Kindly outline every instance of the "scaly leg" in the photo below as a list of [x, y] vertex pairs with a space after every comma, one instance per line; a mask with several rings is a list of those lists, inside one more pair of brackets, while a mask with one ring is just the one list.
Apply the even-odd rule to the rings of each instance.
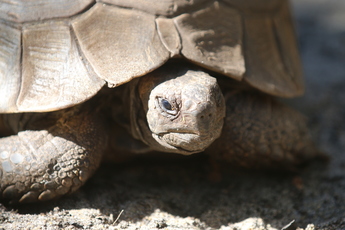
[[0, 138], [0, 200], [6, 200], [12, 202], [32, 202], [49, 200], [74, 191], [78, 189], [93, 173], [98, 166], [101, 160], [103, 150], [106, 145], [106, 136], [102, 126], [95, 117], [96, 116], [80, 106], [52, 113], [37, 113], [6, 115], [5, 119], [11, 124], [13, 129], [19, 128], [17, 135]]
[[260, 168], [283, 169], [294, 170], [299, 164], [316, 157], [326, 157], [321, 152], [316, 149], [311, 139], [306, 123], [306, 118], [296, 111], [270, 97], [259, 92], [238, 91], [234, 90], [225, 95], [227, 109], [226, 114], [225, 122], [221, 137], [215, 141], [207, 151], [211, 155], [218, 159], [249, 168]]

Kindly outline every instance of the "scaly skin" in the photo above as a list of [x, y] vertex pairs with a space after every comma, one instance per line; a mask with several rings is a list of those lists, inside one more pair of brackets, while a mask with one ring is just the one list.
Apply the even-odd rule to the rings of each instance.
[[214, 142], [206, 151], [215, 158], [225, 162], [253, 169], [262, 168], [295, 171], [297, 166], [315, 157], [326, 158], [326, 156], [316, 148], [312, 141], [309, 131], [306, 124], [306, 117], [291, 108], [269, 96], [260, 92], [234, 89], [235, 90], [227, 90], [225, 96], [227, 113], [221, 137]]
[[[101, 161], [103, 149], [105, 148], [106, 136], [98, 121], [91, 112], [89, 107], [87, 112], [84, 106], [78, 106], [70, 109], [60, 111], [56, 113], [46, 113], [45, 119], [49, 120], [49, 116], [53, 116], [53, 120], [54, 124], [44, 130], [29, 130], [21, 131], [16, 135], [11, 136], [0, 139], [0, 176], [1, 180], [0, 187], [0, 195], [3, 199], [22, 203], [49, 200], [74, 191], [78, 189], [94, 172]], [[13, 115], [9, 119], [16, 120], [19, 118], [22, 120], [28, 120], [39, 125], [42, 117], [42, 114], [33, 114]], [[34, 124], [24, 124], [23, 128], [32, 127]]]

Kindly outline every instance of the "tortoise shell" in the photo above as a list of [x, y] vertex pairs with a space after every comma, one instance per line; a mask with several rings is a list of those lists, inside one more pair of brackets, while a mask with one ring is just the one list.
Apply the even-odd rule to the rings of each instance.
[[198, 65], [236, 80], [246, 82], [253, 87], [269, 94], [282, 97], [293, 97], [301, 95], [304, 90], [302, 74], [293, 25], [287, 0], [215, 0], [173, 0], [167, 1], [131, 0], [0, 0], [0, 113], [27, 112], [40, 112], [57, 110], [78, 104], [92, 97], [106, 84], [110, 87], [115, 87], [130, 81], [131, 79], [145, 75], [161, 66], [171, 58], [183, 58]]

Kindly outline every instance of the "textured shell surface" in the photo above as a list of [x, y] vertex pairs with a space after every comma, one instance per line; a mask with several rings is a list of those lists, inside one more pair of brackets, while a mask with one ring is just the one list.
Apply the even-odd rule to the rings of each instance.
[[0, 0], [0, 113], [53, 111], [80, 103], [92, 97], [106, 84], [111, 87], [115, 87], [156, 69], [173, 57], [181, 57], [203, 67], [237, 80], [246, 82], [255, 88], [272, 95], [284, 97], [300, 96], [303, 92], [303, 79], [288, 0], [193, 0], [97, 0]]

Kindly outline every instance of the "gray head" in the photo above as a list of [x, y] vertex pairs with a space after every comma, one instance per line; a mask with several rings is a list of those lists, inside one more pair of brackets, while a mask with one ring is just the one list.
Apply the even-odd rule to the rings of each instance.
[[138, 84], [139, 95], [146, 117], [142, 116], [142, 120], [137, 121], [137, 127], [140, 131], [142, 140], [156, 150], [161, 151], [179, 153], [187, 155], [205, 150], [214, 140], [220, 136], [223, 125], [223, 120], [225, 116], [225, 105], [223, 96], [215, 78], [201, 70], [195, 70], [191, 65], [172, 63], [172, 65], [167, 64], [163, 67], [141, 78]]

